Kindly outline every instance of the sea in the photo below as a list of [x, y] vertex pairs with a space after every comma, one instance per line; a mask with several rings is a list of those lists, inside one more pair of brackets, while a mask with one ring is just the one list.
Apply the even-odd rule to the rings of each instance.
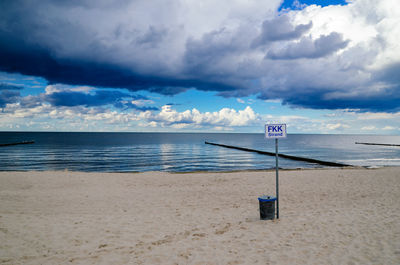
[[[237, 133], [127, 133], [95, 132], [0, 132], [0, 144], [28, 141], [34, 141], [34, 144], [17, 145], [0, 147], [0, 171], [61, 171], [106, 172], [136, 172], [155, 171], [178, 172], [212, 171], [263, 170], [275, 168], [275, 157], [206, 144], [204, 141], [247, 148], [270, 152], [275, 152], [275, 141], [266, 139], [262, 133], [257, 134]], [[289, 134], [287, 138], [279, 139], [278, 144], [279, 153], [290, 155], [366, 167], [400, 166], [400, 146], [360, 145], [355, 142], [362, 142], [400, 145], [400, 136], [364, 135]], [[279, 158], [279, 168], [287, 169], [310, 168], [316, 168], [325, 167], [318, 164]]]

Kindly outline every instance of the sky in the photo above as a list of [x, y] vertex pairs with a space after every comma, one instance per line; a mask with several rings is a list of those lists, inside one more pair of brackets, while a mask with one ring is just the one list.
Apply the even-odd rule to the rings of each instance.
[[400, 12], [398, 0], [284, 0], [100, 0], [96, 1], [86, 0], [55, 1], [51, 0], [2, 0], [0, 4], [0, 131], [118, 131], [139, 132], [236, 132], [263, 133], [265, 123], [287, 123], [288, 133], [361, 134], [385, 134], [400, 135]]

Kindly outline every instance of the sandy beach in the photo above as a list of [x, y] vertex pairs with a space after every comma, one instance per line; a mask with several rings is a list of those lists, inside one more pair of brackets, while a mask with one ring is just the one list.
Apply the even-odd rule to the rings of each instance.
[[275, 195], [275, 171], [218, 173], [199, 173], [177, 174], [159, 172], [133, 173], [25, 172], [0, 172], [0, 264], [350, 264], [400, 264], [400, 167], [375, 169], [325, 169], [280, 171], [280, 220], [264, 221], [259, 219], [257, 196], [264, 194]]

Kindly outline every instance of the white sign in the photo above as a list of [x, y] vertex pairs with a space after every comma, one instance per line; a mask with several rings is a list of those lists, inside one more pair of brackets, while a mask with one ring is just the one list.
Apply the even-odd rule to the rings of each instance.
[[265, 138], [270, 139], [282, 138], [286, 138], [287, 136], [286, 128], [286, 124], [266, 124], [265, 127]]

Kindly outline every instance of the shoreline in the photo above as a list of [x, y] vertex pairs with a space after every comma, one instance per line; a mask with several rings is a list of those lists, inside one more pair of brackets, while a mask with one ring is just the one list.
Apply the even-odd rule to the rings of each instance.
[[[131, 174], [152, 173], [156, 172], [172, 174], [198, 174], [205, 173], [203, 174], [212, 173], [229, 173], [252, 172], [276, 172], [275, 168], [261, 169], [245, 169], [214, 171], [201, 170], [195, 171], [164, 171], [160, 170], [146, 171], [77, 171], [65, 169], [63, 170], [0, 170], [0, 173], [9, 172], [49, 172], [60, 173], [64, 172], [79, 173], [97, 173], [101, 174], [105, 173], [110, 174]], [[359, 169], [372, 170], [384, 168], [400, 168], [400, 166], [391, 165], [383, 166], [358, 166], [352, 165], [354, 166], [336, 167], [323, 166], [319, 167], [309, 167], [287, 168], [283, 168], [279, 167], [279, 172], [284, 171], [291, 171], [314, 170], [336, 170], [334, 169], [343, 170], [347, 169], [350, 170]]]
[[397, 265], [400, 261], [400, 167], [386, 167], [377, 169], [351, 168], [324, 168], [305, 170], [281, 170], [280, 175], [280, 220], [261, 221], [259, 217], [257, 197], [264, 194], [275, 194], [275, 171], [257, 171], [189, 173], [148, 172], [138, 173], [110, 173], [58, 171], [0, 172], [0, 235], [4, 240], [0, 240], [0, 264], [270, 264], [382, 264]]

